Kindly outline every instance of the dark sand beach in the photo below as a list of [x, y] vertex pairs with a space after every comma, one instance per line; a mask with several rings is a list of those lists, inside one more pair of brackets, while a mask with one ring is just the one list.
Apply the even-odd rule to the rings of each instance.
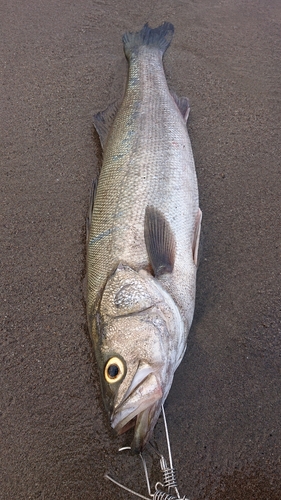
[[[102, 403], [97, 370], [87, 331], [84, 292], [85, 262], [85, 227], [91, 183], [100, 168], [101, 150], [92, 126], [92, 115], [122, 95], [127, 69], [121, 39], [123, 32], [139, 30], [147, 20], [153, 28], [168, 20], [175, 25], [175, 37], [165, 56], [165, 70], [170, 88], [190, 98], [191, 110], [188, 125], [196, 162], [203, 222], [203, 249], [198, 273], [196, 310], [185, 357], [177, 372], [166, 405], [174, 462], [178, 472], [180, 493], [192, 500], [281, 500], [281, 229], [280, 225], [281, 159], [281, 4], [279, 0], [164, 0], [160, 1], [30, 0], [3, 0], [1, 7], [2, 62], [1, 151], [1, 310], [2, 328], [0, 340], [1, 399], [0, 500], [70, 500], [127, 499], [131, 497], [104, 479], [104, 473], [108, 472], [136, 491], [146, 495], [145, 481], [139, 458], [117, 452], [119, 446], [130, 444], [130, 435], [116, 438], [110, 428]], [[162, 419], [154, 430], [157, 443], [165, 451]], [[160, 478], [155, 463], [151, 472], [154, 482]]]

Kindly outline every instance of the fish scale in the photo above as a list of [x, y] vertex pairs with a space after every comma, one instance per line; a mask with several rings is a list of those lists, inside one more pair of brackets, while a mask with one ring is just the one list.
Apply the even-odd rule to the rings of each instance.
[[[121, 266], [127, 266], [135, 273], [143, 273], [134, 277], [135, 282], [143, 277], [149, 267], [155, 268], [155, 263], [150, 261], [144, 232], [145, 214], [159, 220], [157, 227], [164, 231], [162, 242], [164, 246], [169, 239], [175, 243], [161, 250], [160, 254], [174, 250], [175, 255], [167, 256], [168, 261], [172, 259], [172, 272], [159, 272], [145, 276], [148, 286], [157, 287], [159, 295], [157, 303], [168, 301], [170, 305], [159, 312], [160, 316], [173, 316], [179, 330], [181, 320], [185, 327], [182, 339], [175, 341], [179, 352], [171, 357], [177, 367], [183, 355], [187, 336], [193, 318], [196, 273], [195, 242], [199, 239], [201, 215], [198, 203], [198, 192], [196, 174], [190, 141], [186, 129], [186, 121], [178, 105], [178, 98], [171, 95], [165, 77], [162, 61], [163, 52], [168, 45], [163, 48], [163, 40], [171, 28], [167, 23], [155, 30], [145, 27], [140, 33], [124, 36], [125, 51], [129, 61], [129, 74], [125, 96], [105, 141], [103, 162], [93, 207], [87, 254], [88, 294], [87, 307], [90, 331], [93, 339], [99, 365], [103, 370], [105, 351], [116, 348], [103, 345], [103, 340], [110, 337], [111, 333], [100, 333], [97, 326], [97, 315], [102, 315], [99, 308], [104, 288], [110, 286], [110, 277], [114, 276]], [[111, 320], [106, 316], [101, 320], [108, 326]], [[155, 313], [151, 321], [156, 328]], [[144, 313], [140, 311], [139, 317], [142, 322]], [[116, 344], [120, 349], [120, 338]], [[112, 388], [106, 388], [108, 395]]]
[[[192, 152], [183, 159], [178, 146], [170, 147], [174, 143], [181, 144], [183, 136], [188, 153], [190, 148], [183, 120], [168, 89], [163, 69], [161, 56], [157, 53], [151, 58], [151, 51], [144, 51], [130, 69], [129, 83], [125, 99], [119, 112], [108, 142], [98, 186], [93, 215], [93, 222], [90, 234], [90, 241], [112, 228], [111, 233], [90, 246], [89, 257], [93, 256], [92, 267], [93, 271], [99, 270], [90, 281], [94, 297], [102, 287], [109, 273], [107, 267], [114, 268], [120, 260], [137, 267], [147, 264], [147, 255], [143, 237], [143, 223], [145, 206], [153, 203], [166, 214], [167, 218], [175, 227], [175, 232], [179, 233], [183, 221], [173, 223], [183, 203], [185, 213], [189, 192], [187, 188], [184, 200], [176, 196], [179, 186], [183, 181], [186, 167], [194, 168]], [[129, 129], [132, 133], [129, 148], [122, 146]], [[193, 224], [188, 228], [189, 220], [186, 220], [186, 230], [193, 234]], [[139, 106], [139, 110], [136, 114], [132, 105], [136, 102]], [[175, 115], [179, 124], [175, 127]], [[130, 81], [139, 82], [131, 86]], [[108, 266], [108, 258], [112, 265]], [[123, 215], [117, 217], [118, 213]]]

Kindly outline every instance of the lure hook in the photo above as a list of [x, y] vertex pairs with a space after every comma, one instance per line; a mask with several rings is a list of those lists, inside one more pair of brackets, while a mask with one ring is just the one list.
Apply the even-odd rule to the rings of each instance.
[[[126, 486], [117, 481], [107, 474], [104, 477], [119, 487], [141, 499], [148, 500], [189, 500], [186, 496], [181, 497], [178, 490], [176, 476], [176, 471], [173, 466], [172, 456], [169, 435], [166, 417], [163, 405], [161, 406], [162, 411], [165, 431], [165, 432], [169, 461], [169, 466], [164, 456], [150, 443], [151, 446], [160, 458], [160, 467], [163, 477], [162, 482], [157, 481], [154, 488], [155, 490], [153, 494], [152, 492], [145, 458], [144, 458], [141, 452], [139, 455], [141, 459], [145, 475], [147, 486], [148, 494], [150, 498], [132, 490]], [[132, 447], [121, 447], [118, 451], [130, 450]]]

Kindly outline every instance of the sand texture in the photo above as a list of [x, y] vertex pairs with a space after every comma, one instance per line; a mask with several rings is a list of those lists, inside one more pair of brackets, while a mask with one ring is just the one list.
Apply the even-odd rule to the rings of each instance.
[[[139, 458], [117, 453], [119, 446], [130, 443], [130, 435], [116, 438], [110, 428], [102, 403], [97, 369], [87, 333], [84, 293], [85, 259], [85, 226], [91, 182], [100, 168], [101, 150], [92, 127], [92, 115], [122, 95], [127, 69], [121, 39], [123, 32], [139, 30], [147, 20], [154, 27], [168, 20], [176, 26], [174, 39], [164, 59], [168, 85], [180, 95], [188, 96], [192, 107], [188, 125], [197, 168], [201, 208], [203, 212], [203, 248], [198, 276], [196, 311], [185, 357], [176, 374], [166, 407], [174, 460], [178, 472], [180, 492], [192, 500], [279, 500], [281, 496], [281, 304], [280, 280], [281, 262], [281, 232], [280, 221], [281, 163], [280, 113], [281, 105], [281, 0], [165, 0], [159, 1], [97, 0], [3, 0], [1, 6], [2, 72], [1, 139], [1, 307], [2, 329], [0, 340], [1, 412], [1, 443], [0, 500], [65, 500], [128, 499], [129, 495], [104, 480], [103, 475], [108, 472], [142, 494], [146, 494], [145, 481]], [[160, 420], [155, 431], [156, 442], [165, 453], [163, 424]], [[155, 462], [152, 472], [153, 482], [161, 478]]]

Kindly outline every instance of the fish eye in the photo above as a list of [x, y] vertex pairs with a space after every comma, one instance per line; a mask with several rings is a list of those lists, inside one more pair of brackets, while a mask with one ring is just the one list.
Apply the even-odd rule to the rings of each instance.
[[125, 370], [124, 364], [121, 360], [120, 358], [116, 357], [111, 357], [106, 364], [104, 372], [105, 380], [110, 384], [117, 382], [121, 380], [124, 374]]

